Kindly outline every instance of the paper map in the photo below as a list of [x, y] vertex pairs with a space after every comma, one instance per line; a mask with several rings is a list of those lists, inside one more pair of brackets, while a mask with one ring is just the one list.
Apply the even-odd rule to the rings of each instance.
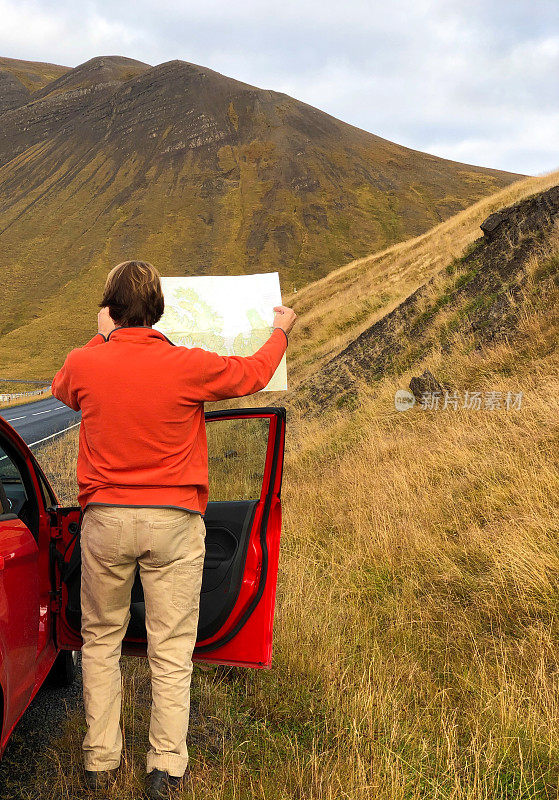
[[[248, 356], [254, 354], [267, 340], [271, 334], [274, 315], [273, 307], [282, 304], [278, 272], [236, 276], [161, 277], [165, 303], [165, 311], [160, 321], [152, 327], [164, 333], [174, 344], [190, 347], [198, 347], [224, 355]], [[274, 375], [263, 391], [287, 390], [286, 359], [284, 355]]]

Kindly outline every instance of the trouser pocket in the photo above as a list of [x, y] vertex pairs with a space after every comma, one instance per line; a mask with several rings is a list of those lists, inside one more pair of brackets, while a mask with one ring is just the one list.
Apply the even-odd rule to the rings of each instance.
[[115, 563], [121, 554], [121, 548], [123, 525], [123, 520], [100, 506], [91, 506], [86, 508], [82, 522], [80, 537], [81, 550], [88, 550], [97, 560], [108, 563]]
[[149, 521], [150, 562], [156, 566], [161, 566], [169, 564], [179, 559], [187, 557], [189, 548], [189, 533], [191, 513], [185, 510], [168, 508], [169, 509], [157, 509], [157, 516]]
[[189, 511], [177, 509], [164, 509], [166, 513], [151, 520], [149, 524], [150, 563], [156, 566], [162, 566], [170, 564], [176, 561], [184, 561], [192, 562], [204, 555], [205, 549], [205, 525], [201, 516]]

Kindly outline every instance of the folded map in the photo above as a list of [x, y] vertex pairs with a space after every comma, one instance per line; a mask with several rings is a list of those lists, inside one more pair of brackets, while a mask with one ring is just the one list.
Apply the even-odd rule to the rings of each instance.
[[[165, 311], [160, 321], [152, 327], [162, 332], [175, 344], [190, 347], [198, 347], [225, 355], [245, 356], [254, 354], [271, 335], [274, 316], [273, 307], [282, 304], [279, 276], [277, 272], [248, 275], [229, 276], [161, 277], [165, 302]], [[287, 390], [286, 359], [284, 355], [274, 375], [263, 391]]]

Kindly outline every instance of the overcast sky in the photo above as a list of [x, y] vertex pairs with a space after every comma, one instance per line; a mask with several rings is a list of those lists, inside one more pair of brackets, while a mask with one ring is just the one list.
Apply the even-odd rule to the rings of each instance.
[[154, 65], [174, 58], [194, 62], [260, 87], [282, 91], [364, 129], [404, 145], [460, 161], [537, 175], [559, 168], [559, 0], [293, 0], [134, 0], [0, 0], [0, 55], [28, 60], [39, 60], [74, 66], [96, 55], [125, 55]]

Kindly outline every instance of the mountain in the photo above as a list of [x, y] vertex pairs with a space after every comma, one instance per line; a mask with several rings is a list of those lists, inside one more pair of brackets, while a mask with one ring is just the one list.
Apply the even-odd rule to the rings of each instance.
[[[52, 80], [44, 80], [49, 65], [38, 65], [35, 73], [1, 62], [4, 111], [0, 116], [0, 270], [5, 300], [0, 311], [1, 369], [22, 377], [50, 375], [68, 349], [85, 341], [95, 322], [95, 309], [108, 269], [123, 259], [135, 257], [152, 261], [163, 274], [230, 274], [279, 270], [284, 292], [303, 287], [348, 261], [420, 233], [479, 199], [518, 179], [518, 175], [453, 162], [406, 148], [356, 128], [281, 93], [259, 89], [193, 64], [176, 60], [153, 67], [131, 59], [111, 56], [94, 58], [72, 70], [60, 67]], [[28, 97], [14, 80], [23, 81], [38, 83]], [[15, 358], [12, 342], [18, 340]]]
[[70, 68], [46, 63], [38, 63], [5, 58], [0, 58], [0, 116], [4, 112], [26, 104], [30, 100], [32, 93], [36, 92], [70, 70]]
[[[32, 152], [33, 146], [46, 144], [60, 134], [64, 137], [75, 121], [88, 112], [91, 107], [108, 99], [124, 82], [148, 69], [149, 65], [127, 58], [110, 57], [106, 58], [94, 58], [50, 81], [34, 92], [14, 105], [12, 99], [11, 106], [0, 118], [0, 168], [13, 163], [19, 154]], [[16, 80], [14, 73], [0, 72], [0, 78], [5, 74], [7, 82]], [[14, 96], [15, 88], [9, 91], [6, 84], [5, 103]], [[40, 169], [40, 164], [34, 163], [34, 169]]]

